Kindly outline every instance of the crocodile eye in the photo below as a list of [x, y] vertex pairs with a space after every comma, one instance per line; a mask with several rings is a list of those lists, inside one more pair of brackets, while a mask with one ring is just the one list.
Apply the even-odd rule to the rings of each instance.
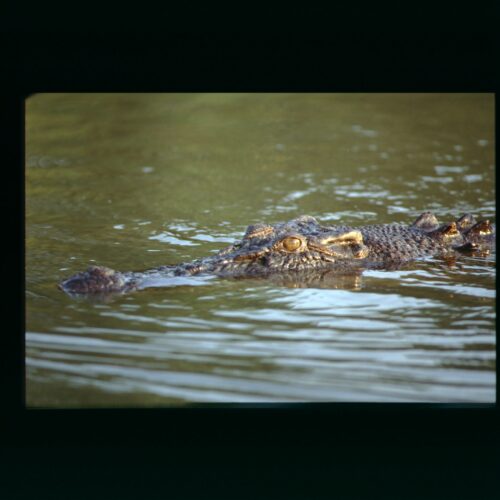
[[301, 241], [299, 238], [293, 237], [286, 237], [282, 242], [284, 249], [291, 252], [297, 250], [301, 245]]

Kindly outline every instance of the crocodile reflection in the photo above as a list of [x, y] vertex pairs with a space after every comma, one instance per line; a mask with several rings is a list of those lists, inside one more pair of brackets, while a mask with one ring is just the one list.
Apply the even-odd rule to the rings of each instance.
[[495, 225], [487, 220], [477, 222], [471, 214], [465, 214], [457, 220], [441, 225], [433, 213], [424, 211], [410, 226], [397, 223], [359, 226], [322, 225], [313, 217], [305, 215], [285, 222], [272, 225], [260, 223], [248, 226], [243, 238], [213, 255], [177, 265], [167, 265], [140, 272], [120, 272], [101, 266], [93, 266], [61, 282], [58, 287], [70, 295], [78, 295], [122, 293], [161, 285], [171, 278], [210, 275], [235, 278], [264, 277], [289, 286], [305, 286], [322, 283], [334, 287], [336, 279], [339, 283], [352, 281], [355, 289], [363, 269], [397, 269], [415, 259], [432, 256], [454, 256], [464, 253], [486, 255], [495, 244]]

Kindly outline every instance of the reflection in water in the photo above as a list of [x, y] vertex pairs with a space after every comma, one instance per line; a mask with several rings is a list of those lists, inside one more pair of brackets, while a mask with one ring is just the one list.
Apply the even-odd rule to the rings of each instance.
[[361, 273], [341, 274], [326, 270], [326, 271], [314, 273], [309, 272], [305, 273], [286, 273], [274, 275], [268, 278], [271, 282], [275, 284], [292, 288], [319, 288], [336, 289], [357, 290], [361, 290]]
[[433, 210], [440, 220], [452, 220], [466, 212], [495, 220], [493, 97], [489, 95], [364, 95], [196, 94], [176, 95], [42, 95], [27, 100], [26, 299], [27, 310], [26, 363], [28, 405], [54, 407], [149, 406], [195, 402], [368, 401], [492, 402], [495, 398], [495, 254], [421, 260], [398, 270], [366, 271], [360, 275], [276, 276], [271, 279], [172, 278], [135, 294], [114, 296], [110, 301], [74, 301], [56, 289], [56, 282], [94, 262], [120, 270], [145, 269], [204, 257], [239, 238], [250, 223], [280, 221], [308, 213], [322, 222], [352, 225], [410, 221], [426, 210]]

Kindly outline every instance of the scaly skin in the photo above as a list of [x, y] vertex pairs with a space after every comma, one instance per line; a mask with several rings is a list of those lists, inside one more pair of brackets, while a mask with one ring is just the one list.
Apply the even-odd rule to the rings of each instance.
[[476, 222], [470, 214], [466, 214], [452, 223], [440, 225], [433, 213], [425, 212], [410, 226], [399, 224], [372, 225], [357, 227], [334, 225], [325, 227], [309, 216], [302, 216], [285, 223], [278, 223], [274, 225], [256, 224], [248, 227], [241, 241], [227, 247], [212, 256], [173, 266], [163, 266], [143, 272], [120, 272], [101, 266], [92, 266], [60, 283], [59, 287], [69, 294], [95, 294], [122, 293], [151, 286], [155, 279], [172, 278], [178, 276], [209, 275], [238, 277], [251, 276], [270, 276], [282, 273], [291, 273], [295, 280], [314, 275], [355, 273], [367, 268], [378, 269], [393, 269], [417, 258], [454, 253], [458, 251], [473, 252], [484, 252], [493, 247], [495, 239], [495, 226], [488, 221]]

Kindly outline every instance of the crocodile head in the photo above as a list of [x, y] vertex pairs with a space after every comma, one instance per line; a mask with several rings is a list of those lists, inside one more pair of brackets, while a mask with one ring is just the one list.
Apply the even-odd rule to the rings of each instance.
[[321, 226], [313, 217], [303, 216], [288, 222], [274, 225], [258, 224], [248, 226], [244, 236], [241, 241], [219, 252], [213, 266], [210, 270], [219, 274], [237, 274], [241, 272], [247, 274], [264, 274], [275, 271], [298, 271], [336, 267], [350, 269], [357, 266], [354, 264], [368, 256], [369, 251], [363, 242], [363, 237], [361, 231], [348, 228], [337, 227], [334, 229]]
[[495, 224], [487, 220], [478, 222], [469, 213], [450, 223], [441, 225], [431, 212], [423, 212], [410, 227], [399, 224], [383, 224], [362, 226], [358, 229], [344, 225], [322, 226], [312, 216], [302, 216], [287, 222], [270, 225], [261, 223], [248, 226], [242, 239], [211, 256], [176, 265], [168, 265], [140, 272], [121, 272], [100, 266], [91, 266], [86, 271], [80, 272], [61, 282], [58, 287], [71, 295], [124, 293], [128, 291], [155, 286], [165, 286], [180, 276], [211, 274], [238, 278], [246, 276], [274, 277], [294, 287], [309, 283], [332, 284], [339, 274], [356, 276], [363, 268], [382, 269], [400, 268], [401, 264], [419, 257], [447, 254], [451, 251], [470, 252], [475, 255], [486, 255], [495, 243]]

